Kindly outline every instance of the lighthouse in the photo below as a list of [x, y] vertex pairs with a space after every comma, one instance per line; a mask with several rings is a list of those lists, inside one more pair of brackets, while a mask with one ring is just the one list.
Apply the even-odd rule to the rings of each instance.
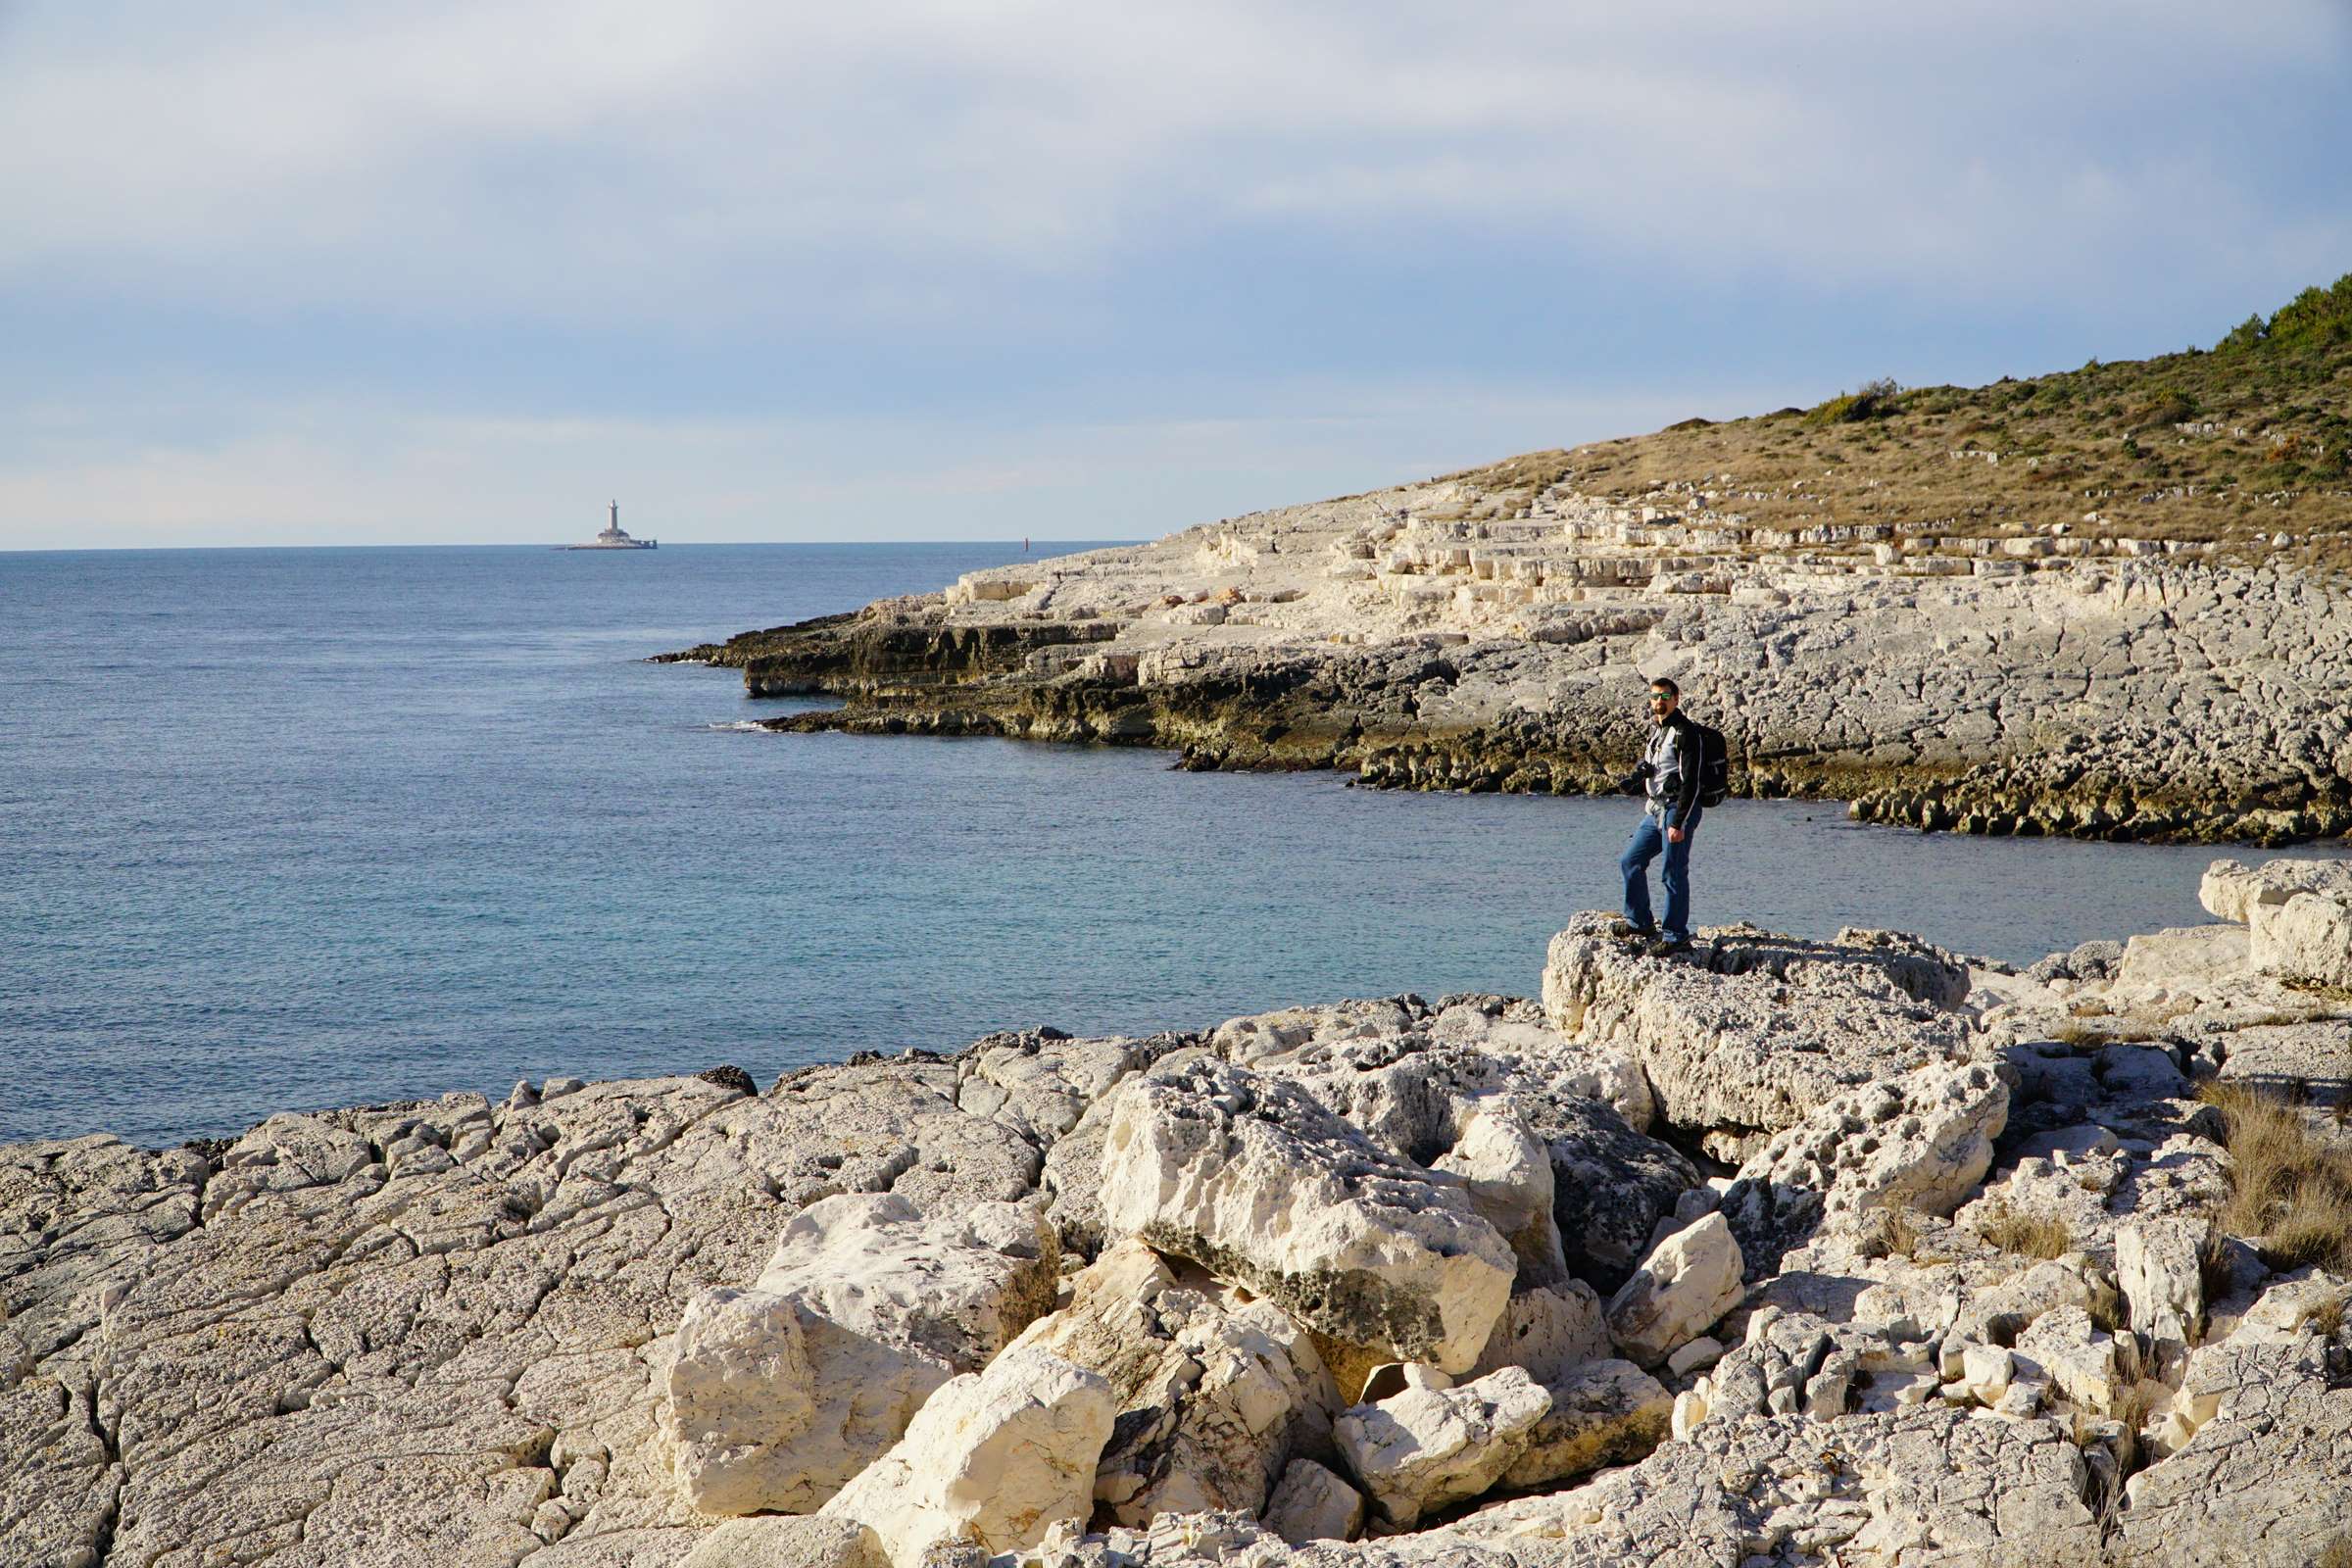
[[564, 546], [559, 548], [575, 550], [586, 549], [658, 549], [658, 542], [650, 539], [642, 540], [634, 539], [619, 526], [617, 514], [617, 499], [609, 502], [609, 518], [607, 527], [598, 533], [590, 543], [584, 545]]

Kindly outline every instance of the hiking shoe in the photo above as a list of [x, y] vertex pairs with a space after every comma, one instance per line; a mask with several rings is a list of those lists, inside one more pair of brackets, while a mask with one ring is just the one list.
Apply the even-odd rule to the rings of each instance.
[[1660, 958], [1689, 952], [1691, 945], [1690, 939], [1669, 940], [1662, 937], [1650, 943], [1643, 951], [1648, 957]]
[[1612, 922], [1610, 933], [1616, 940], [1638, 943], [1646, 943], [1657, 939], [1658, 933], [1656, 926], [1637, 926], [1621, 918]]

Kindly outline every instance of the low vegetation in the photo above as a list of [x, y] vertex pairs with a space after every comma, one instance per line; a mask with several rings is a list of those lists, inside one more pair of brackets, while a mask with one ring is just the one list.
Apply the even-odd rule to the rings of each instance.
[[2257, 1242], [2267, 1261], [2278, 1269], [2318, 1264], [2338, 1272], [2352, 1272], [2352, 1145], [2287, 1101], [2238, 1086], [2207, 1084], [2200, 1097], [2221, 1109], [2231, 1165], [2230, 1194], [2215, 1221], [2226, 1233]]
[[2000, 1203], [1986, 1216], [1976, 1221], [1974, 1228], [1984, 1241], [2003, 1251], [2035, 1259], [2054, 1259], [2064, 1255], [2073, 1249], [2073, 1235], [2064, 1220], [2054, 1216], [2029, 1214]]
[[2053, 530], [2215, 546], [2218, 559], [2242, 564], [2268, 561], [2331, 571], [2352, 569], [2352, 274], [2229, 331], [2214, 347], [1967, 388], [1874, 381], [1816, 406], [1726, 421], [1686, 420], [1654, 434], [1526, 456], [1463, 475], [1488, 491], [1490, 515], [1552, 483], [1631, 501], [1670, 486], [1713, 497], [1706, 505], [1767, 528], [1889, 523], [1902, 535], [1980, 537]]

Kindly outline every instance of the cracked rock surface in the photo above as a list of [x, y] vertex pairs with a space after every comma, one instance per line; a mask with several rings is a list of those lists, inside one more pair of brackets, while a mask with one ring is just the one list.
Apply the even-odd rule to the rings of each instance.
[[[757, 1094], [724, 1072], [275, 1115], [236, 1139], [161, 1152], [91, 1138], [0, 1146], [0, 1561], [68, 1565], [534, 1563], [539, 1568], [716, 1568], [755, 1562], [1085, 1568], [1206, 1562], [1706, 1568], [2310, 1562], [2352, 1535], [2352, 1277], [2269, 1236], [2232, 1233], [2230, 1122], [2199, 1090], [2297, 1092], [2288, 1118], [2317, 1152], [2352, 1142], [2331, 1107], [2352, 1034], [2343, 995], [2258, 960], [2243, 925], [2193, 928], [2083, 948], [2011, 974], [1876, 932], [1820, 944], [1735, 929], [1681, 962], [1632, 956], [1582, 916], [1555, 942], [1545, 1000], [1401, 997], [1291, 1008], [1146, 1041], [994, 1035], [967, 1052], [807, 1068]], [[723, 1521], [705, 1444], [776, 1451], [823, 1430], [825, 1464], [793, 1457], [768, 1514]], [[2214, 903], [2253, 918], [2328, 881], [2291, 864], [2257, 877], [2217, 866]], [[709, 1398], [741, 1424], [719, 1443]]]

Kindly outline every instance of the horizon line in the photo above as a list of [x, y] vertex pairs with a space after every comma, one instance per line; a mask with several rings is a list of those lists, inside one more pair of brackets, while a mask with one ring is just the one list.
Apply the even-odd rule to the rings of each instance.
[[[466, 542], [375, 542], [270, 544], [0, 546], [0, 555], [180, 553], [289, 550], [462, 550], [466, 549], [576, 550], [582, 547], [548, 541], [473, 541]], [[868, 540], [717, 540], [658, 542], [659, 548], [803, 547], [827, 548], [851, 547], [1019, 545], [1019, 539], [909, 539]], [[1097, 546], [1150, 543], [1166, 535], [1120, 538], [1029, 535], [1030, 545], [1082, 544]], [[592, 553], [615, 555], [629, 553], [618, 549]]]

